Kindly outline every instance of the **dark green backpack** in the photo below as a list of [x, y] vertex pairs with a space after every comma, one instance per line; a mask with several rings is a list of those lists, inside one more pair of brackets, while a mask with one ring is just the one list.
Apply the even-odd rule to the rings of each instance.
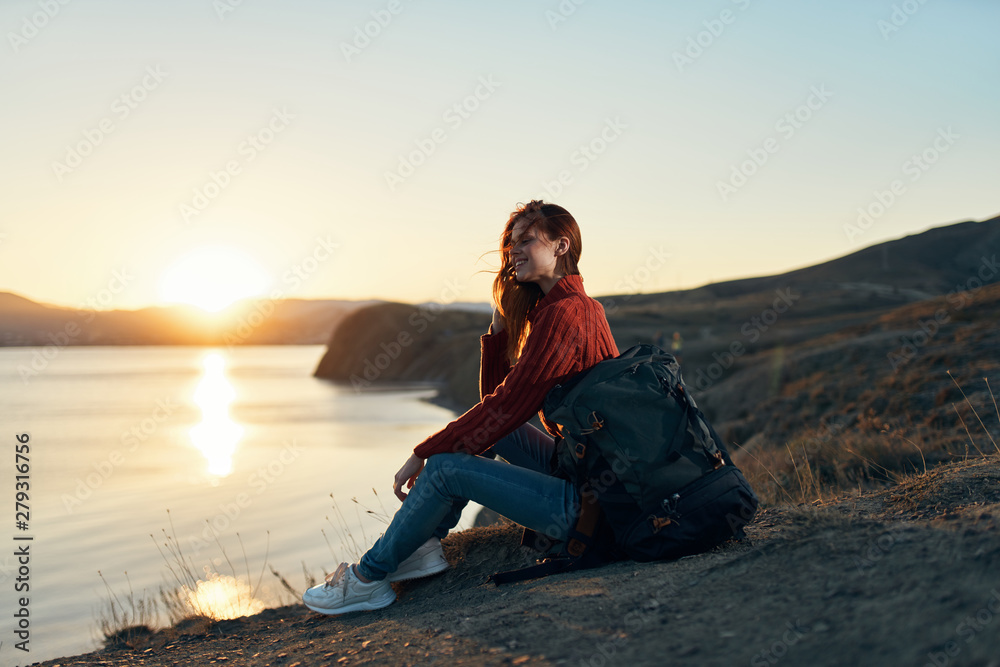
[[[733, 463], [721, 440], [701, 413], [684, 385], [676, 359], [653, 345], [636, 345], [617, 357], [599, 363], [549, 392], [542, 407], [547, 420], [559, 424], [561, 439], [557, 446], [557, 474], [572, 482], [581, 491], [581, 516], [564, 547], [563, 558], [523, 571], [527, 576], [500, 578], [502, 583], [623, 558], [645, 561], [676, 558], [705, 551], [731, 538], [743, 536], [743, 528], [755, 515], [759, 501], [742, 473]], [[544, 550], [546, 544], [543, 539], [533, 545]]]

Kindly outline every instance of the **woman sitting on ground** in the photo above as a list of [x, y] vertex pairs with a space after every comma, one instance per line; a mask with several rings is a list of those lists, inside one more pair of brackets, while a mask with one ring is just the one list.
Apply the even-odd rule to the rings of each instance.
[[429, 576], [447, 569], [440, 542], [456, 524], [469, 499], [558, 542], [565, 541], [580, 512], [580, 492], [568, 481], [552, 476], [556, 426], [542, 419], [548, 434], [526, 423], [539, 410], [550, 388], [618, 353], [602, 305], [585, 294], [577, 265], [582, 247], [579, 226], [564, 208], [534, 200], [512, 212], [500, 238], [502, 265], [492, 287], [496, 306], [490, 330], [481, 338], [480, 403], [420, 444], [394, 477], [393, 491], [402, 503], [385, 532], [354, 566], [343, 562], [323, 583], [304, 592], [303, 601], [312, 610], [329, 615], [386, 607], [396, 600], [390, 582]]

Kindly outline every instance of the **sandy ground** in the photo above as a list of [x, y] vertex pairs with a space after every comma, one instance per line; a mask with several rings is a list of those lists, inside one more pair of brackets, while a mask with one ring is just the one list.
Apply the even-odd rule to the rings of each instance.
[[806, 506], [764, 510], [748, 530], [748, 540], [674, 562], [616, 564], [497, 588], [483, 582], [488, 574], [532, 561], [518, 545], [519, 530], [509, 525], [472, 529], [448, 537], [445, 544], [451, 570], [427, 580], [397, 584], [398, 602], [383, 610], [327, 618], [297, 605], [268, 610], [253, 617], [213, 623], [197, 619], [90, 654], [38, 663], [47, 667], [78, 665], [247, 665], [295, 667], [322, 665], [677, 665], [1000, 665], [1000, 455], [953, 463], [903, 481], [888, 490]]

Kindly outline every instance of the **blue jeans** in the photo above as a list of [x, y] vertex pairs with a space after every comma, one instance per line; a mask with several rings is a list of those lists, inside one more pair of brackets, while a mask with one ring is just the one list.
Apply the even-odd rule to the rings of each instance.
[[570, 482], [551, 476], [551, 462], [555, 444], [552, 437], [527, 423], [493, 445], [492, 451], [507, 462], [465, 454], [440, 453], [430, 456], [407, 497], [384, 533], [360, 560], [357, 571], [368, 580], [380, 580], [396, 570], [399, 564], [432, 536], [443, 538], [457, 525], [464, 507], [471, 500], [491, 509], [519, 524], [559, 541], [564, 541], [575, 524], [579, 510], [579, 494]]

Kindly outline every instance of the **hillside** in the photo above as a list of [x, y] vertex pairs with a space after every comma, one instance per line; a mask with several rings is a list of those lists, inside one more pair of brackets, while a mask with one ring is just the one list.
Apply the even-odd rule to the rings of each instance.
[[523, 566], [532, 558], [518, 546], [520, 531], [510, 525], [476, 528], [449, 535], [443, 542], [451, 569], [434, 578], [394, 584], [398, 602], [382, 610], [328, 617], [309, 611], [289, 594], [288, 605], [234, 620], [191, 619], [157, 632], [143, 628], [121, 633], [102, 651], [44, 662], [43, 667], [88, 665], [166, 667], [214, 664], [313, 667], [324, 665], [625, 665], [732, 666], [946, 665], [995, 666], [1000, 652], [1000, 581], [995, 568], [1000, 555], [1000, 454], [949, 463], [929, 473], [912, 476], [883, 492], [849, 495], [814, 504], [763, 510], [748, 528], [748, 541], [726, 543], [713, 551], [671, 562], [626, 562], [500, 587], [484, 583], [491, 572]]
[[1000, 250], [1000, 216], [983, 222], [967, 221], [933, 228], [926, 231], [871, 246], [827, 262], [773, 276], [717, 283], [694, 291], [694, 294], [708, 293], [717, 296], [727, 296], [778, 289], [789, 284], [823, 286], [839, 286], [850, 289], [892, 293], [901, 291], [917, 298], [946, 293], [967, 280], [970, 268], [977, 266], [984, 255], [988, 256]]

